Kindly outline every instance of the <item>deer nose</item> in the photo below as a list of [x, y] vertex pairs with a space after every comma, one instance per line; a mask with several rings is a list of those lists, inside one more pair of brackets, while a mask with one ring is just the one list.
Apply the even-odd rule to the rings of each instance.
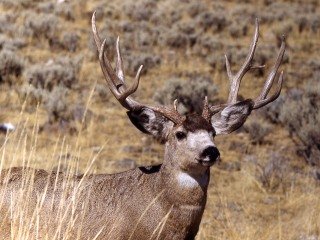
[[218, 149], [217, 148], [213, 146], [211, 146], [207, 147], [203, 152], [202, 151], [201, 158], [204, 159], [203, 161], [215, 162], [220, 157], [220, 153]]

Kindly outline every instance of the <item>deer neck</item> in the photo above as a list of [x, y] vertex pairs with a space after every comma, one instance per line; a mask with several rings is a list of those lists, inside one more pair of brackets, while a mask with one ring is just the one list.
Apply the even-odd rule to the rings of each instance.
[[170, 154], [165, 154], [165, 158], [163, 164], [161, 168], [161, 180], [163, 187], [167, 189], [168, 194], [168, 198], [177, 203], [188, 205], [198, 206], [205, 205], [206, 201], [207, 194], [207, 190], [210, 178], [210, 169], [208, 168], [198, 173], [193, 173], [186, 171], [180, 169], [175, 163], [175, 156], [171, 156]]

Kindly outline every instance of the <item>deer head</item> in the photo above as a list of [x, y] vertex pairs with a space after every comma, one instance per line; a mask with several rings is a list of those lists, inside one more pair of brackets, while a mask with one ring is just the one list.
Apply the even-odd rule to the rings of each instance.
[[268, 97], [269, 92], [275, 79], [285, 51], [285, 44], [284, 37], [275, 63], [270, 72], [259, 96], [255, 99], [247, 99], [240, 102], [237, 97], [241, 81], [245, 74], [252, 69], [265, 67], [263, 66], [253, 66], [252, 62], [258, 39], [259, 33], [259, 27], [258, 20], [256, 20], [254, 36], [247, 56], [239, 71], [236, 74], [232, 73], [228, 58], [225, 56], [226, 62], [227, 74], [230, 81], [230, 89], [228, 99], [226, 103], [217, 105], [209, 105], [206, 97], [204, 101], [202, 114], [189, 114], [182, 116], [177, 110], [177, 103], [175, 100], [172, 107], [166, 106], [153, 106], [141, 103], [134, 99], [131, 95], [138, 89], [142, 64], [138, 70], [134, 82], [130, 87], [126, 85], [120, 48], [119, 37], [116, 42], [116, 51], [117, 55], [115, 72], [105, 52], [106, 44], [106, 40], [101, 41], [96, 28], [95, 13], [92, 18], [92, 28], [96, 45], [98, 49], [101, 68], [108, 85], [112, 93], [122, 106], [128, 110], [127, 114], [133, 124], [140, 130], [145, 133], [150, 134], [166, 144], [164, 164], [180, 170], [194, 176], [205, 172], [219, 158], [220, 154], [213, 141], [214, 137], [221, 134], [229, 134], [242, 126], [253, 110], [260, 108], [273, 101], [279, 96], [282, 87], [283, 77], [283, 71], [279, 74], [277, 86], [275, 93]]

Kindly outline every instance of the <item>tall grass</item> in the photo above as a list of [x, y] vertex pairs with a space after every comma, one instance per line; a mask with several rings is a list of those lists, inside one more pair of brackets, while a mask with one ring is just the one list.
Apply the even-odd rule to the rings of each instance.
[[[94, 172], [94, 163], [102, 149], [102, 148], [96, 153], [89, 158], [86, 165], [82, 170], [81, 178], [76, 178], [80, 175], [79, 164], [81, 153], [81, 147], [78, 140], [81, 136], [81, 128], [75, 144], [67, 144], [65, 137], [59, 137], [56, 141], [52, 152], [48, 151], [46, 154], [41, 156], [43, 161], [41, 165], [45, 170], [36, 170], [37, 165], [35, 160], [39, 158], [37, 150], [39, 126], [38, 127], [37, 120], [30, 132], [27, 127], [28, 123], [28, 119], [24, 119], [24, 112], [27, 100], [25, 101], [20, 114], [19, 122], [17, 128], [14, 132], [6, 134], [4, 141], [0, 148], [0, 238], [3, 239], [72, 239], [81, 239], [83, 219], [88, 210], [88, 205], [91, 188], [85, 180], [87, 176]], [[93, 87], [88, 99], [86, 109], [88, 108], [95, 87]], [[36, 119], [38, 111], [34, 114]], [[78, 210], [80, 205], [81, 211]]]

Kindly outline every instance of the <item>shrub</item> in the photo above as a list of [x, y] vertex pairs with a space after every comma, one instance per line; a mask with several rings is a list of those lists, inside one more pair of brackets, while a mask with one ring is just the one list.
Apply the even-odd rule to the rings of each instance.
[[[68, 131], [71, 133], [77, 132], [80, 127], [85, 127], [92, 118], [92, 113], [90, 110], [86, 111], [82, 103], [78, 104], [72, 104], [68, 101], [67, 97], [69, 90], [61, 85], [59, 86], [55, 86], [52, 91], [48, 93], [44, 102], [48, 117], [47, 123], [44, 124], [41, 128], [41, 130], [61, 130]], [[78, 124], [83, 122], [85, 124], [82, 126]], [[86, 116], [84, 115], [86, 112]]]
[[207, 8], [207, 6], [200, 2], [196, 2], [198, 3], [194, 3], [190, 4], [187, 10], [188, 14], [193, 18], [200, 14], [200, 13], [205, 11]]
[[2, 34], [0, 34], [0, 50], [4, 49], [5, 50], [15, 51], [16, 50], [22, 48], [26, 46], [26, 41], [23, 39], [13, 39], [9, 38]]
[[271, 104], [266, 105], [264, 108], [265, 109], [258, 110], [264, 117], [265, 118], [271, 122], [271, 123], [278, 124], [280, 123], [280, 116], [281, 110], [283, 106], [285, 103], [285, 96], [282, 92], [281, 95]]
[[110, 92], [107, 86], [105, 85], [107, 84], [97, 84], [95, 90], [95, 91], [101, 99], [103, 101], [105, 101], [109, 99], [111, 94], [110, 93]]
[[[116, 38], [113, 36], [111, 36], [110, 32], [112, 32], [112, 26], [111, 28], [108, 24], [107, 26], [105, 26], [100, 30], [99, 28], [99, 35], [105, 39], [106, 39], [106, 47], [111, 50], [107, 51], [106, 52], [109, 59], [112, 59], [114, 54], [115, 54], [115, 48]], [[90, 31], [89, 33], [88, 42], [88, 47], [92, 53], [94, 53], [95, 54], [91, 57], [95, 57], [98, 58], [98, 51], [96, 45], [94, 41], [93, 35]], [[120, 41], [121, 47], [122, 53], [124, 49], [124, 45], [121, 37]]]
[[75, 4], [68, 1], [64, 1], [66, 2], [56, 3], [55, 10], [55, 14], [64, 18], [68, 21], [74, 21], [75, 19], [75, 14], [74, 12]]
[[35, 7], [35, 5], [41, 0], [14, 0], [16, 1], [8, 0], [1, 0], [1, 3], [5, 5], [4, 6], [16, 8], [19, 7], [27, 8], [31, 8]]
[[31, 36], [38, 39], [42, 38], [53, 39], [57, 31], [57, 27], [59, 22], [58, 19], [55, 15], [48, 13], [38, 13], [30, 11], [27, 11], [25, 15], [23, 33], [28, 36]]
[[285, 190], [290, 184], [290, 179], [288, 179], [290, 170], [287, 161], [288, 161], [284, 156], [277, 152], [270, 152], [268, 161], [264, 164], [257, 163], [257, 172], [258, 170], [257, 177], [260, 182], [261, 182], [263, 187], [270, 191], [275, 191], [281, 187]]
[[225, 28], [227, 24], [226, 16], [227, 15], [222, 12], [202, 12], [202, 13], [198, 15], [196, 20], [199, 25], [205, 30], [211, 29], [216, 32], [220, 32], [221, 31]]
[[40, 129], [52, 129], [52, 127], [57, 127], [55, 128], [75, 131], [76, 127], [69, 123], [82, 120], [77, 119], [79, 114], [78, 108], [69, 104], [67, 100], [67, 94], [70, 88], [71, 88], [77, 83], [81, 62], [80, 58], [71, 59], [67, 57], [61, 57], [54, 60], [50, 60], [46, 63], [35, 64], [26, 70], [25, 75], [26, 82], [19, 92], [20, 96], [24, 99], [27, 97], [28, 102], [31, 106], [39, 103], [43, 103], [47, 112], [48, 120], [46, 124]]
[[9, 14], [7, 14], [1, 13], [0, 18], [0, 33], [4, 33], [13, 32], [14, 30], [14, 25], [13, 23], [16, 17], [16, 15], [11, 13]]
[[[169, 12], [170, 25], [174, 25], [172, 24], [179, 22], [182, 18], [182, 10], [178, 8], [179, 9], [175, 8], [172, 10], [171, 10], [170, 14]], [[177, 8], [179, 6], [178, 4]]]
[[267, 9], [269, 10], [265, 11], [262, 11], [260, 16], [261, 20], [261, 22], [270, 23], [277, 21], [279, 22], [289, 18], [296, 9], [295, 10], [295, 5], [291, 6], [292, 5], [288, 2], [277, 2], [273, 1], [272, 4], [269, 5]]
[[[130, 27], [126, 26], [128, 27], [125, 28], [126, 32], [122, 39], [122, 46], [129, 50], [141, 49], [142, 47], [146, 47], [151, 46], [153, 49], [156, 44], [157, 44], [159, 32], [158, 28], [152, 28], [147, 24], [145, 22], [141, 22], [141, 23], [130, 25]], [[135, 32], [134, 31], [130, 32], [131, 31], [131, 27], [134, 29], [139, 29], [139, 34], [135, 34]]]
[[41, 88], [37, 88], [32, 85], [28, 84], [24, 84], [19, 88], [19, 92], [18, 92], [20, 99], [21, 97], [22, 102], [27, 101], [28, 104], [25, 106], [29, 107], [28, 106], [32, 107], [32, 109], [40, 103], [43, 103], [49, 94], [50, 93], [46, 90]]
[[194, 22], [193, 21], [189, 21], [187, 22], [181, 22], [177, 24], [179, 31], [181, 31], [181, 32], [189, 35], [190, 34], [194, 34], [196, 31], [196, 26]]
[[221, 40], [216, 38], [211, 35], [200, 35], [197, 40], [195, 48], [195, 51], [198, 55], [203, 56], [208, 56], [212, 55], [220, 50], [224, 47], [222, 42]]
[[[45, 109], [47, 113], [47, 120], [44, 125], [41, 126], [40, 130], [68, 130], [72, 132], [77, 131], [77, 123], [81, 123], [84, 116], [85, 110], [82, 103], [72, 104], [68, 99], [69, 91], [71, 91], [62, 85], [54, 86], [52, 90], [48, 91], [47, 89], [37, 88], [32, 85], [24, 84], [20, 89], [19, 94], [23, 101], [27, 100], [27, 107], [29, 111], [34, 111], [34, 106], [39, 104], [43, 104]], [[91, 111], [87, 111], [87, 114], [84, 123], [84, 128], [90, 119], [91, 119], [92, 115]]]
[[63, 34], [62, 39], [62, 44], [63, 48], [71, 52], [75, 52], [78, 48], [79, 46], [79, 42], [80, 38], [78, 34], [74, 32], [67, 32]]
[[50, 13], [54, 12], [55, 7], [56, 3], [54, 2], [41, 2], [37, 5], [37, 9], [41, 12], [46, 13]]
[[230, 34], [233, 38], [237, 38], [245, 36], [248, 34], [248, 23], [246, 22], [241, 22], [233, 21], [231, 25], [228, 28]]
[[188, 43], [188, 36], [185, 34], [180, 32], [175, 29], [171, 29], [165, 33], [164, 40], [165, 45], [166, 45], [173, 48], [186, 48]]
[[174, 100], [178, 98], [179, 110], [182, 112], [201, 112], [203, 107], [203, 103], [205, 96], [208, 96], [208, 100], [212, 103], [218, 100], [216, 96], [218, 91], [218, 90], [210, 77], [204, 76], [190, 76], [186, 78], [172, 78], [167, 81], [166, 82], [163, 88], [156, 92], [153, 97], [155, 101], [165, 105], [172, 105]]
[[243, 4], [237, 4], [239, 5], [235, 5], [231, 10], [230, 8], [230, 12], [229, 17], [230, 15], [233, 22], [233, 24], [238, 24], [240, 28], [241, 27], [245, 25], [248, 26], [249, 26], [253, 25], [258, 13], [257, 12], [253, 5]]
[[277, 40], [278, 45], [280, 46], [282, 41], [282, 36], [285, 35], [287, 39], [288, 37], [293, 30], [294, 28], [294, 22], [289, 20], [286, 20], [274, 26], [272, 31], [275, 36]]
[[315, 33], [319, 32], [320, 26], [320, 22], [318, 14], [313, 14], [307, 15], [303, 14], [299, 15], [295, 18], [295, 22], [298, 26], [299, 32], [307, 31], [311, 31], [310, 30], [314, 33]]
[[39, 88], [46, 89], [50, 91], [56, 86], [61, 85], [66, 86], [64, 87], [71, 88], [77, 81], [78, 77], [78, 73], [80, 69], [80, 65], [81, 61], [78, 59], [71, 59], [67, 58], [59, 58], [55, 60], [56, 61], [51, 60], [45, 63], [36, 64], [27, 69], [26, 74], [25, 72], [25, 77], [28, 83], [32, 84], [34, 87]]
[[225, 64], [225, 59], [223, 55], [224, 54], [217, 55], [213, 54], [209, 54], [205, 59], [206, 61], [212, 68], [221, 72], [225, 72], [226, 71]]
[[16, 54], [13, 52], [9, 50], [4, 50], [0, 51], [0, 83], [6, 82], [5, 83], [13, 84], [14, 80], [21, 75], [24, 68], [24, 60]]
[[60, 121], [64, 121], [68, 122], [71, 117], [70, 105], [68, 104], [67, 103], [66, 99], [68, 90], [64, 87], [60, 85], [61, 86], [55, 86], [52, 90], [47, 97], [45, 101], [45, 108], [47, 112], [48, 116], [48, 123], [52, 123]]
[[288, 129], [291, 134], [296, 136], [300, 140], [303, 147], [299, 152], [306, 160], [310, 164], [320, 166], [320, 128], [317, 126], [320, 126], [320, 71], [314, 73], [313, 79], [312, 79], [301, 89], [292, 89], [284, 96], [283, 100], [278, 101], [280, 106], [277, 106], [273, 109], [268, 109], [275, 112], [271, 114], [274, 121], [278, 121]]
[[143, 1], [143, 2], [126, 5], [125, 6], [124, 10], [129, 17], [130, 17], [135, 21], [149, 21], [153, 13], [156, 12], [157, 5], [155, 2], [149, 1]]
[[139, 53], [133, 53], [132, 55], [126, 56], [127, 57], [123, 60], [127, 62], [128, 69], [127, 74], [132, 75], [134, 76], [141, 65], [143, 65], [143, 68], [142, 73], [145, 73], [150, 69], [160, 64], [161, 64], [161, 58], [158, 56], [153, 54], [145, 53], [137, 52]]
[[249, 118], [246, 122], [244, 126], [244, 130], [249, 134], [251, 141], [255, 144], [259, 144], [263, 143], [264, 139], [269, 133], [271, 130], [271, 125], [264, 121], [260, 118], [253, 118], [255, 119]]

